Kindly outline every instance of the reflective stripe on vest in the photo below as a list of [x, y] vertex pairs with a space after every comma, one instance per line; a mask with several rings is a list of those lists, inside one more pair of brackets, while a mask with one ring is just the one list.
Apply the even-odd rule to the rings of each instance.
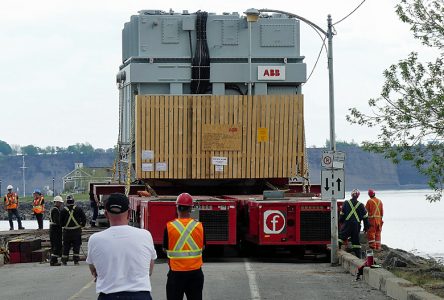
[[[75, 205], [71, 211], [66, 206], [65, 208], [69, 213], [69, 217], [67, 221], [67, 222], [63, 228], [64, 229], [71, 230], [81, 228], [80, 224], [77, 221], [74, 217], [74, 211], [76, 207]], [[71, 222], [69, 221], [73, 221], [76, 226], [70, 227], [68, 227], [68, 224]]]
[[5, 203], [7, 207], [7, 209], [16, 209], [17, 207], [18, 202], [17, 199], [17, 194], [15, 193], [9, 193], [5, 195], [6, 200]]
[[351, 217], [353, 214], [359, 224], [360, 220], [357, 213], [357, 209], [361, 203], [359, 201], [354, 207], [353, 205], [351, 201], [352, 200], [347, 200], [347, 201], [349, 204], [351, 210], [349, 214], [347, 215], [346, 220], [347, 222]]
[[34, 199], [33, 204], [33, 212], [37, 214], [40, 214], [44, 212], [44, 206], [42, 205], [42, 201], [45, 199], [42, 197], [37, 198], [39, 199]]
[[375, 206], [375, 211], [373, 215], [369, 216], [369, 218], [381, 218], [380, 206], [381, 202], [380, 201], [376, 202], [372, 197], [369, 201], [373, 202], [373, 203]]
[[[202, 255], [202, 251], [192, 237], [191, 234], [196, 227], [200, 224], [194, 220], [192, 220], [184, 227], [182, 223], [176, 219], [170, 223], [175, 229], [179, 232], [180, 236], [173, 249], [168, 251], [167, 250], [167, 254], [168, 258], [193, 258], [198, 257]], [[186, 243], [191, 250], [183, 250]]]

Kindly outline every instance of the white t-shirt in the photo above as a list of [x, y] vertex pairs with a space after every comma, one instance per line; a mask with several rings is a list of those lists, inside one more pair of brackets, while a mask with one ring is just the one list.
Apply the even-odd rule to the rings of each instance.
[[93, 234], [89, 239], [88, 246], [88, 253], [86, 262], [95, 266], [97, 273], [96, 292], [111, 293], [126, 291], [151, 291], [151, 286], [149, 274], [149, 269], [151, 260], [155, 260], [157, 256], [154, 246], [152, 237], [149, 231], [132, 227], [127, 225], [113, 226], [101, 232]]

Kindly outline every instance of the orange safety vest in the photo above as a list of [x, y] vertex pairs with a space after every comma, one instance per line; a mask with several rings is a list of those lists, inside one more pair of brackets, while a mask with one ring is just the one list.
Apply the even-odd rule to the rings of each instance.
[[33, 212], [36, 214], [40, 214], [44, 212], [45, 210], [44, 205], [42, 203], [45, 197], [41, 196], [36, 199], [34, 199], [33, 204]]
[[381, 219], [383, 216], [383, 205], [381, 200], [375, 197], [373, 197], [369, 199], [366, 204], [366, 209], [368, 212], [368, 217], [369, 219], [373, 218], [377, 218]]
[[182, 219], [176, 219], [167, 223], [168, 241], [168, 246], [167, 255], [169, 259], [169, 265], [172, 271], [190, 271], [200, 269], [203, 263], [202, 260], [202, 252], [204, 245], [204, 233], [202, 223], [190, 218]]
[[5, 203], [7, 210], [13, 209], [17, 209], [18, 205], [18, 197], [16, 193], [9, 193], [5, 195]]

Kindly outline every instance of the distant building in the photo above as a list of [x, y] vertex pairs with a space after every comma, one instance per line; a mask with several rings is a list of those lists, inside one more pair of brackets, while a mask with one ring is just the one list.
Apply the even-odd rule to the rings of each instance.
[[64, 192], [84, 193], [88, 192], [89, 186], [90, 183], [99, 182], [110, 182], [112, 179], [112, 169], [107, 167], [86, 167], [81, 163], [75, 163], [75, 168], [70, 172], [63, 177], [63, 188]]

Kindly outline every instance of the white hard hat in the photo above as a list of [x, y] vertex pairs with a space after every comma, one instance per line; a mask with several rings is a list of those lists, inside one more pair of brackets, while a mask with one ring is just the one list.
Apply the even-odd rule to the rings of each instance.
[[53, 200], [53, 202], [62, 202], [63, 204], [64, 201], [62, 197], [60, 196], [55, 196]]
[[13, 186], [12, 185], [8, 185], [7, 188], [7, 190], [12, 190], [13, 188]]

